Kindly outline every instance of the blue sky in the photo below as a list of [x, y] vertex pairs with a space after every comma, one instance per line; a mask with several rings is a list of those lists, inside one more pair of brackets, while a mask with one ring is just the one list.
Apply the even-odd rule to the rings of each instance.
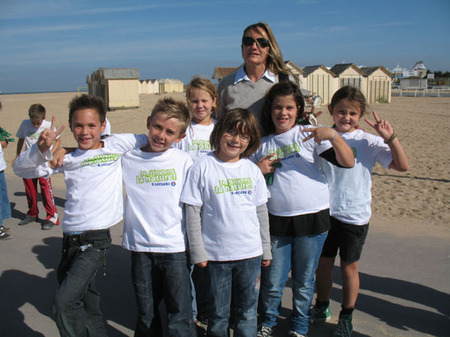
[[382, 65], [390, 69], [398, 65], [411, 69], [417, 61], [422, 60], [428, 69], [450, 71], [450, 0], [417, 1], [413, 0], [353, 0], [327, 1], [313, 0], [255, 1], [225, 0], [221, 1], [185, 0], [111, 0], [107, 1], [85, 0], [0, 0], [0, 89], [1, 93], [24, 92], [76, 91], [78, 86], [86, 86], [86, 76], [101, 67], [127, 67], [138, 68], [142, 79], [177, 78], [187, 83], [193, 75], [201, 74], [211, 77], [216, 66], [237, 66], [241, 64], [240, 43], [243, 29], [250, 24], [260, 21], [270, 23], [286, 60], [290, 60], [301, 67], [322, 64], [329, 67], [342, 62], [368, 66]]

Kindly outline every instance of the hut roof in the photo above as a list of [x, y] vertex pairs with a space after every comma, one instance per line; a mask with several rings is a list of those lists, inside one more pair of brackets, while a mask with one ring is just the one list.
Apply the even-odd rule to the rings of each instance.
[[337, 64], [331, 68], [331, 71], [335, 74], [339, 76], [341, 74], [349, 68], [352, 68], [360, 74], [364, 76], [365, 75], [364, 72], [355, 65], [351, 63], [346, 63], [348, 64]]
[[322, 65], [316, 65], [312, 66], [307, 66], [303, 68], [303, 73], [304, 71], [305, 76], [307, 76], [317, 70], [317, 69], [321, 69], [325, 71], [334, 77], [336, 76], [335, 74], [326, 67]]
[[214, 70], [212, 78], [215, 79], [221, 79], [230, 74], [240, 68], [238, 67], [216, 67]]
[[103, 79], [137, 79], [140, 77], [138, 68], [101, 68], [97, 70], [97, 72], [102, 74]]
[[375, 71], [379, 69], [385, 73], [386, 73], [387, 76], [392, 76], [392, 74], [383, 66], [374, 66], [370, 67], [363, 67], [359, 68], [367, 75], [370, 75], [375, 72]]

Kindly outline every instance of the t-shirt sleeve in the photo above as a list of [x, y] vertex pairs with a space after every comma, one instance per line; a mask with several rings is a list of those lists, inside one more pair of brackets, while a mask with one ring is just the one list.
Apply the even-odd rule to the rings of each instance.
[[19, 138], [24, 138], [26, 137], [25, 130], [25, 124], [26, 120], [22, 121], [16, 134], [16, 137]]
[[180, 198], [181, 202], [191, 205], [196, 206], [203, 206], [203, 201], [202, 190], [201, 171], [198, 165], [194, 164], [194, 165], [190, 167], [185, 183], [183, 187], [182, 193]]
[[392, 154], [390, 149], [388, 145], [384, 143], [383, 139], [380, 137], [376, 137], [373, 145], [376, 152], [375, 157], [375, 161], [379, 163], [381, 165], [386, 168], [388, 168], [392, 161]]

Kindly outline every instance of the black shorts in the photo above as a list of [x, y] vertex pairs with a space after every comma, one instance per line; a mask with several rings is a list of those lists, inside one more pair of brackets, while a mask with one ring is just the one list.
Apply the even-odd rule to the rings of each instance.
[[331, 258], [336, 256], [339, 248], [339, 255], [342, 261], [349, 263], [359, 261], [361, 254], [369, 228], [369, 224], [363, 225], [353, 225], [344, 223], [335, 218], [330, 217], [331, 227], [330, 229], [322, 251], [321, 257]]

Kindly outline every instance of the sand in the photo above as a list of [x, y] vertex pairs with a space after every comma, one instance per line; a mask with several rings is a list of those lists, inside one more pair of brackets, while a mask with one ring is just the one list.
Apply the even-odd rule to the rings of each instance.
[[[371, 104], [370, 109], [376, 111], [381, 118], [386, 119], [392, 124], [407, 153], [411, 169], [407, 172], [400, 172], [385, 169], [377, 164], [373, 171], [373, 216], [390, 218], [403, 223], [427, 224], [437, 226], [447, 234], [450, 232], [450, 214], [449, 210], [450, 192], [450, 156], [448, 136], [448, 129], [450, 125], [450, 98], [440, 97], [393, 97], [391, 104]], [[23, 119], [27, 118], [27, 110], [32, 103], [41, 103], [47, 108], [47, 120], [55, 115], [57, 127], [67, 123], [69, 102], [78, 93], [47, 93], [43, 94], [30, 94], [0, 95], [3, 107], [0, 115], [0, 125], [14, 135]], [[156, 101], [164, 95], [142, 94], [140, 98], [140, 107], [136, 109], [110, 111], [107, 116], [111, 123], [113, 132], [146, 133], [146, 119]], [[16, 143], [11, 143], [5, 151], [5, 159], [8, 165], [14, 159], [16, 151]], [[62, 135], [62, 141], [64, 146], [75, 146], [70, 130], [66, 128]], [[331, 119], [323, 106], [324, 113], [319, 117], [319, 124], [331, 125]], [[61, 176], [55, 176], [53, 180], [54, 187], [65, 187]], [[181, 100], [185, 99], [185, 93], [174, 93], [170, 95]], [[365, 122], [361, 122], [362, 127], [369, 132], [373, 132]], [[12, 170], [8, 168], [6, 175], [13, 175]]]

